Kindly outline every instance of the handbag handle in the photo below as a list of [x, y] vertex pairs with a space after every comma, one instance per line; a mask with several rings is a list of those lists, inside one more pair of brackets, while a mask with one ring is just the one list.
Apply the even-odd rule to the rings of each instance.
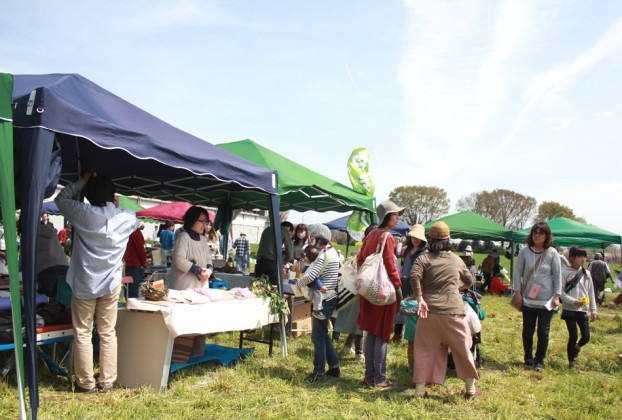
[[378, 243], [376, 249], [376, 254], [380, 253], [382, 254], [384, 250], [386, 242], [387, 236], [388, 236], [388, 232], [385, 232], [383, 235], [382, 244]]

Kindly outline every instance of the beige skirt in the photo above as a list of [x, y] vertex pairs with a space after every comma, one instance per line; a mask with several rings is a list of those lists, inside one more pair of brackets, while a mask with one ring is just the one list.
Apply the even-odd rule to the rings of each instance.
[[471, 378], [480, 379], [474, 362], [473, 355], [470, 349], [472, 345], [472, 337], [465, 315], [448, 315], [428, 313], [428, 318], [418, 318], [414, 344], [415, 357], [413, 379], [413, 383], [420, 383], [443, 384], [445, 380], [448, 358], [448, 346], [451, 350], [456, 370], [457, 377], [462, 379]]

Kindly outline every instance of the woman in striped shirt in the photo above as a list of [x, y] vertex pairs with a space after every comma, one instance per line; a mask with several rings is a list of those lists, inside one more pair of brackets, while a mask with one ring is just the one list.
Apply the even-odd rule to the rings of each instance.
[[[325, 319], [312, 318], [312, 341], [314, 345], [314, 370], [307, 378], [308, 383], [324, 379], [328, 375], [336, 378], [340, 377], [339, 358], [328, 333], [328, 323], [329, 319], [336, 308], [337, 300], [337, 284], [339, 265], [339, 258], [335, 249], [330, 246], [331, 233], [328, 227], [322, 224], [315, 224], [310, 227], [309, 232], [312, 244], [321, 250], [314, 263], [298, 281], [298, 286], [307, 286], [314, 283], [317, 278], [321, 276], [323, 285], [327, 288], [322, 309]], [[327, 362], [329, 370], [325, 370]]]

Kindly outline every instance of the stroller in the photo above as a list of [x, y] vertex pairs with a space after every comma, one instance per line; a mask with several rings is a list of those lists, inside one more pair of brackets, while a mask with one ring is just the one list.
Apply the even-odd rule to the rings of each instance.
[[[485, 320], [485, 313], [481, 307], [480, 300], [482, 296], [473, 289], [466, 289], [460, 292], [464, 302], [471, 307], [479, 319], [480, 320]], [[481, 331], [472, 334], [472, 343], [471, 350], [477, 368], [481, 367], [484, 361], [480, 354], [481, 335]], [[455, 367], [450, 349], [448, 360], [448, 367], [455, 370]]]

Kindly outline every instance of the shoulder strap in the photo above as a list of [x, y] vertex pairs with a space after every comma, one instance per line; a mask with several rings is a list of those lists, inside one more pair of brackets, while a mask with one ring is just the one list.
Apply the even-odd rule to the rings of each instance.
[[577, 286], [577, 285], [585, 273], [585, 268], [581, 267], [573, 278], [573, 279], [566, 283], [564, 290], [567, 293]]
[[[382, 240], [378, 242], [376, 249], [376, 253], [383, 253], [386, 242], [387, 237], [389, 233], [387, 232], [385, 232], [382, 237], [381, 239]], [[383, 241], [382, 242], [382, 243], [379, 242]]]
[[523, 292], [526, 287], [526, 286], [534, 272], [535, 271], [537, 270], [540, 264], [547, 254], [550, 249], [551, 248], [547, 248], [543, 253], [529, 272], [523, 279], [523, 281], [521, 281], [521, 293]]

